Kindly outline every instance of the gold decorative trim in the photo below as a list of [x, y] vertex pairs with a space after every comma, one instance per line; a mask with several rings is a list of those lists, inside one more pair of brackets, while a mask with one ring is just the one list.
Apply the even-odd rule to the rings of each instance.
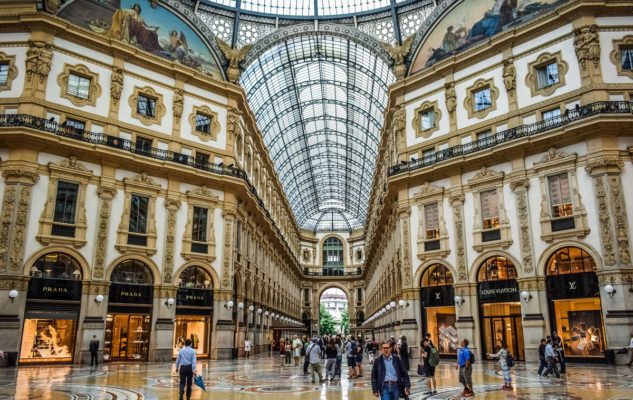
[[[494, 82], [492, 78], [488, 79], [479, 79], [471, 86], [466, 89], [467, 95], [464, 101], [464, 106], [468, 113], [468, 119], [475, 118], [481, 119], [486, 117], [491, 112], [497, 109], [497, 100], [499, 96], [499, 90], [494, 86]], [[491, 106], [481, 110], [475, 110], [474, 97], [475, 93], [486, 88], [490, 89]]]
[[[427, 138], [431, 136], [434, 132], [439, 130], [439, 123], [441, 119], [442, 114], [438, 106], [438, 101], [425, 101], [414, 111], [415, 115], [413, 119], [413, 126], [416, 133], [416, 137], [420, 137]], [[421, 118], [420, 114], [428, 111], [433, 111], [435, 114], [435, 122], [434, 126], [428, 129], [424, 130], [420, 127]]]
[[613, 40], [613, 49], [610, 55], [610, 59], [612, 63], [614, 63], [618, 72], [618, 75], [622, 76], [626, 76], [633, 79], [633, 70], [623, 70], [621, 63], [621, 56], [620, 52], [622, 47], [633, 49], [633, 35], [628, 35], [618, 39]]
[[[163, 100], [163, 95], [155, 91], [152, 87], [147, 86], [142, 88], [135, 87], [133, 92], [128, 101], [131, 108], [131, 114], [133, 118], [140, 120], [143, 124], [148, 126], [156, 124], [160, 125], [163, 116], [165, 115], [166, 111]], [[152, 98], [156, 100], [156, 107], [154, 117], [148, 117], [138, 113], [137, 103], [140, 95], [143, 95]]]
[[[190, 114], [188, 119], [191, 126], [192, 134], [197, 137], [204, 142], [217, 140], [217, 135], [220, 130], [219, 118], [217, 113], [211, 110], [208, 106], [204, 105], [205, 106], [194, 106], [191, 114]], [[201, 114], [210, 118], [211, 120], [210, 132], [208, 133], [201, 132], [196, 129], [196, 118], [197, 114]]]
[[15, 64], [15, 55], [8, 55], [0, 51], [0, 64], [8, 64], [8, 73], [6, 82], [0, 84], [0, 91], [7, 90], [11, 90], [13, 79], [14, 81], [18, 74], [18, 70]]
[[[536, 60], [528, 64], [528, 73], [526, 76], [525, 83], [530, 89], [532, 97], [539, 95], [544, 96], [550, 96], [559, 88], [566, 85], [565, 77], [568, 70], [568, 64], [563, 60], [561, 51], [555, 53], [544, 53], [538, 56]], [[552, 85], [541, 88], [538, 87], [537, 78], [537, 69], [545, 66], [551, 63], [553, 61], [555, 61], [558, 67], [558, 74], [559, 78], [558, 82]]]
[[[60, 97], [67, 99], [76, 106], [81, 107], [88, 105], [95, 106], [97, 98], [101, 95], [102, 91], [101, 87], [98, 82], [98, 74], [91, 72], [88, 67], [82, 64], [73, 65], [65, 64], [63, 72], [57, 77], [57, 81], [61, 89]], [[89, 93], [86, 99], [68, 93], [68, 82], [70, 74], [73, 74], [90, 80]]]

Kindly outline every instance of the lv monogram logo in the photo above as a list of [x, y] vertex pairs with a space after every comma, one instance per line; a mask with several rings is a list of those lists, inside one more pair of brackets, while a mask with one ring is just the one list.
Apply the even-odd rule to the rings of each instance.
[[576, 290], [577, 288], [577, 282], [575, 281], [571, 281], [573, 282], [568, 282], [569, 286], [569, 289], [572, 290]]
[[436, 292], [435, 295], [435, 299], [437, 300], [441, 300], [441, 294], [440, 292]]

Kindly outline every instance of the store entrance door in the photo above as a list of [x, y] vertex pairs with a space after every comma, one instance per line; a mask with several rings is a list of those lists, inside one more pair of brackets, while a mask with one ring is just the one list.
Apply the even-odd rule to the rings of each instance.
[[104, 360], [139, 360], [146, 361], [148, 356], [149, 344], [150, 318], [150, 314], [107, 314], [104, 346]]
[[[487, 304], [482, 307], [484, 316], [482, 316], [481, 321], [483, 334], [484, 350], [484, 354], [497, 353], [501, 347], [501, 342], [504, 341], [508, 344], [508, 349], [513, 356], [515, 360], [525, 360], [522, 320], [520, 313], [518, 315], [512, 311], [520, 310], [520, 304], [506, 303], [500, 304]], [[498, 313], [498, 311], [511, 311], [508, 313]]]

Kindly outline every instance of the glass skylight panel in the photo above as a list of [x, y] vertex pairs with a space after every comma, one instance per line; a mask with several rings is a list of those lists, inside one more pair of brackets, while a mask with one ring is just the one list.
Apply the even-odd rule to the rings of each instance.
[[251, 11], [260, 13], [284, 15], [295, 16], [309, 16], [314, 15], [314, 0], [241, 0], [241, 10]]

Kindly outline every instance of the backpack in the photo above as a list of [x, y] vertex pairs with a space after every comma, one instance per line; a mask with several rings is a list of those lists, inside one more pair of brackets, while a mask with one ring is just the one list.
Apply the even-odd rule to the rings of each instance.
[[506, 357], [506, 366], [510, 368], [514, 366], [514, 360], [512, 354], [508, 353]]
[[433, 367], [437, 366], [440, 362], [440, 358], [439, 351], [436, 347], [431, 347], [430, 352], [428, 359], [429, 365]]
[[471, 365], [475, 363], [475, 356], [473, 352], [469, 350], [470, 354], [470, 356], [469, 361]]

